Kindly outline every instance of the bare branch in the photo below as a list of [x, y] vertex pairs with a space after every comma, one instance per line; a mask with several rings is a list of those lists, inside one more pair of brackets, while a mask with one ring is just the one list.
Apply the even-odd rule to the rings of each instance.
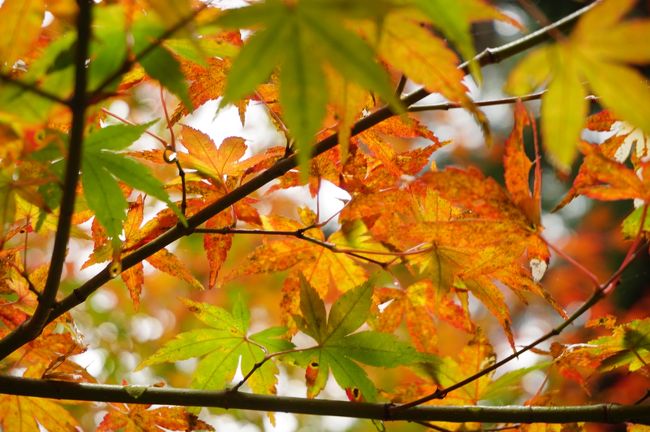
[[0, 388], [8, 394], [70, 400], [143, 404], [215, 407], [261, 411], [337, 416], [392, 421], [428, 421], [502, 423], [514, 422], [521, 423], [557, 423], [580, 422], [616, 423], [629, 422], [650, 425], [650, 411], [647, 406], [633, 405], [602, 404], [581, 406], [505, 406], [501, 407], [483, 406], [423, 406], [390, 413], [386, 404], [261, 395], [226, 390], [222, 391], [209, 391], [168, 388], [146, 387], [143, 392], [134, 392], [127, 386], [76, 383], [59, 381], [33, 379], [10, 376], [0, 376]]
[[[541, 91], [539, 92], [521, 96], [499, 98], [482, 101], [475, 101], [474, 104], [480, 107], [504, 105], [509, 104], [513, 104], [520, 100], [524, 102], [541, 99], [546, 92], [547, 91]], [[452, 102], [446, 102], [432, 105], [413, 105], [408, 108], [408, 112], [418, 112], [442, 110], [448, 110], [460, 108], [464, 108], [461, 104]], [[599, 98], [593, 95], [589, 95], [585, 99], [592, 101], [598, 100]]]

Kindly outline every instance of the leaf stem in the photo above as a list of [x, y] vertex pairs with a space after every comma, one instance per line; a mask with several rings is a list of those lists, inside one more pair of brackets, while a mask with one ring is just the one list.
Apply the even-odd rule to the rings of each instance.
[[254, 365], [251, 369], [235, 386], [229, 390], [233, 392], [237, 392], [248, 380], [253, 374], [256, 371], [260, 368], [267, 362], [273, 358], [288, 354], [299, 352], [308, 351], [317, 347], [310, 347], [308, 348], [292, 349], [283, 351], [279, 351], [274, 353], [267, 354], [263, 359], [256, 363]]
[[575, 267], [589, 279], [594, 283], [596, 287], [600, 287], [601, 283], [596, 275], [582, 264], [563, 251], [552, 243], [545, 239], [544, 238], [545, 243], [555, 252], [569, 263]]
[[[129, 125], [136, 126], [137, 124], [131, 121], [112, 112], [105, 108], [101, 108], [101, 111], [105, 114], [116, 119], [121, 122]], [[167, 142], [160, 136], [148, 130], [147, 129], [144, 133], [155, 139], [163, 145], [163, 148], [167, 148], [168, 146]]]
[[340, 253], [352, 256], [372, 263], [385, 268], [386, 263], [367, 257], [361, 254], [388, 256], [406, 256], [429, 252], [432, 247], [428, 247], [401, 252], [383, 251], [377, 251], [349, 248], [341, 248], [334, 244], [311, 237], [304, 234], [308, 230], [313, 228], [294, 230], [296, 231], [284, 230], [275, 230], [245, 229], [225, 227], [223, 228], [197, 228], [192, 232], [203, 234], [248, 234], [278, 236], [290, 236], [316, 244], [335, 253]]
[[[181, 212], [184, 217], [186, 216], [187, 204], [186, 174], [176, 154], [176, 139], [172, 123], [171, 123], [164, 97], [164, 90], [162, 84], [160, 87], [160, 97], [167, 128], [170, 134], [170, 143], [165, 145], [165, 152], [163, 158], [165, 162], [175, 164], [181, 183], [181, 189], [182, 193], [181, 202]], [[173, 153], [173, 158], [167, 154], [168, 151]]]

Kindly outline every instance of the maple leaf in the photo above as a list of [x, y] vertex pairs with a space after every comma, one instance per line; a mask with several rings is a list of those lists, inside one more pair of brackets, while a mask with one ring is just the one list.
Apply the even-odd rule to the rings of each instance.
[[[193, 63], [183, 63], [184, 75], [191, 79], [188, 90], [192, 103], [195, 107], [199, 107], [209, 100], [216, 99], [222, 95], [226, 80], [226, 73], [230, 65], [230, 59], [209, 58], [207, 68]], [[171, 125], [177, 123], [183, 115], [189, 114], [190, 111], [181, 103], [170, 118]]]
[[[423, 368], [417, 372], [420, 377], [408, 381], [398, 388], [393, 398], [399, 400], [412, 400], [414, 395], [431, 393], [438, 389], [443, 389], [451, 386], [477, 373], [494, 364], [496, 357], [492, 347], [484, 335], [479, 331], [465, 346], [457, 355], [443, 357], [433, 370]], [[494, 372], [488, 373], [462, 387], [452, 391], [442, 399], [434, 399], [426, 404], [444, 406], [473, 405], [507, 405], [525, 393], [521, 383], [521, 378], [531, 372], [549, 367], [550, 362], [542, 362], [532, 366], [510, 371], [494, 379]], [[455, 430], [463, 430], [463, 425], [443, 422], [438, 425]], [[465, 423], [464, 427], [470, 430], [474, 428], [475, 423]]]
[[[70, 314], [63, 314], [44, 328], [39, 337], [27, 343], [9, 355], [5, 359], [14, 371], [20, 370], [21, 376], [32, 378], [43, 378], [65, 380], [79, 382], [95, 382], [94, 378], [83, 368], [72, 360], [72, 356], [83, 353], [86, 348], [80, 341], [79, 335], [74, 333], [69, 326], [71, 319]], [[0, 328], [0, 335], [5, 335], [8, 329], [13, 329], [23, 323], [35, 310], [39, 301], [35, 293], [43, 291], [50, 266], [46, 264], [30, 270], [28, 274], [22, 270], [22, 260], [17, 250], [5, 249], [0, 252], [0, 321], [4, 324], [4, 328]], [[70, 331], [61, 331], [62, 327]]]
[[[361, 142], [366, 145], [371, 153], [393, 177], [400, 177], [404, 175], [416, 175], [426, 164], [429, 158], [425, 160], [421, 159], [429, 155], [443, 145], [434, 134], [425, 127], [420, 121], [410, 118], [406, 120], [393, 117], [366, 131], [354, 138], [355, 143]], [[423, 149], [417, 149], [409, 152], [397, 153], [390, 144], [390, 138], [416, 138], [418, 137], [425, 138], [435, 143]]]
[[183, 144], [188, 150], [189, 154], [181, 152], [177, 154], [184, 167], [192, 168], [196, 169], [203, 174], [212, 178], [222, 181], [226, 175], [240, 175], [244, 172], [246, 167], [238, 166], [238, 162], [244, 155], [247, 149], [243, 138], [235, 137], [230, 137], [225, 139], [218, 148], [212, 140], [205, 134], [188, 126], [183, 125], [181, 133]]
[[151, 405], [119, 404], [111, 404], [111, 410], [106, 414], [97, 428], [97, 431], [103, 432], [124, 431], [128, 432], [143, 431], [193, 431], [197, 430], [208, 431], [214, 431], [213, 427], [199, 419], [195, 415], [190, 413], [183, 407], [163, 407], [151, 409]]
[[[120, 255], [123, 256], [137, 249], [177, 224], [179, 220], [175, 212], [169, 209], [162, 210], [153, 218], [143, 225], [144, 201], [140, 194], [134, 202], [130, 204], [124, 224], [125, 239], [120, 250]], [[192, 274], [180, 259], [166, 249], [163, 248], [145, 259], [147, 262], [157, 269], [186, 282], [197, 289], [202, 290], [203, 286]], [[115, 250], [112, 244], [106, 241], [105, 233], [99, 225], [93, 223], [93, 231], [95, 243], [95, 248], [82, 267], [82, 269], [92, 264], [103, 262], [113, 259]], [[140, 295], [144, 281], [144, 265], [140, 262], [120, 274], [127, 287], [134, 305], [137, 309], [139, 305]], [[216, 258], [210, 257], [211, 262], [216, 266]]]
[[186, 80], [182, 72], [180, 62], [166, 49], [162, 46], [158, 45], [149, 45], [168, 30], [151, 16], [148, 17], [142, 17], [135, 21], [132, 29], [134, 41], [134, 47], [136, 52], [141, 52], [146, 49], [149, 50], [148, 54], [140, 58], [139, 62], [149, 76], [158, 81], [180, 99], [187, 109], [191, 111], [194, 107], [190, 97]]
[[[278, 146], [270, 148], [263, 152], [244, 158], [248, 148], [243, 137], [226, 137], [219, 146], [205, 133], [186, 125], [181, 125], [181, 132], [180, 137], [183, 145], [188, 151], [179, 151], [175, 154], [184, 168], [197, 170], [198, 176], [193, 176], [189, 173], [187, 179], [187, 192], [195, 193], [203, 196], [206, 203], [223, 195], [237, 183], [231, 182], [227, 185], [228, 180], [236, 179], [259, 172], [272, 164], [279, 158], [284, 155], [285, 149]], [[161, 150], [149, 150], [130, 153], [130, 156], [159, 164], [166, 164]], [[199, 178], [207, 179], [212, 187], [207, 186]], [[173, 185], [180, 189], [180, 185], [178, 182]]]
[[59, 177], [51, 166], [40, 159], [39, 154], [45, 150], [32, 153], [29, 158], [18, 161], [12, 161], [12, 158], [3, 158], [0, 164], [0, 202], [4, 203], [0, 214], [0, 235], [6, 227], [16, 219], [20, 219], [27, 216], [24, 210], [26, 208], [36, 215], [35, 229], [40, 230], [48, 218], [52, 220], [52, 214], [58, 206], [61, 191], [58, 185]]
[[[301, 1], [290, 5], [279, 1], [268, 1], [243, 8], [226, 11], [217, 22], [228, 28], [254, 27], [264, 27], [249, 38], [234, 61], [228, 75], [237, 79], [228, 79], [221, 104], [235, 102], [252, 93], [256, 86], [267, 79], [278, 65], [280, 69], [280, 102], [283, 108], [283, 117], [296, 141], [301, 171], [305, 173], [311, 151], [310, 147], [325, 117], [328, 98], [323, 64], [326, 63], [342, 75], [368, 89], [376, 92], [397, 111], [404, 111], [394, 93], [388, 76], [376, 62], [372, 48], [353, 32], [340, 25], [341, 21], [348, 18], [349, 8], [335, 3], [315, 1]], [[376, 18], [374, 8], [360, 8], [354, 10], [371, 15], [354, 18]], [[388, 2], [382, 6], [391, 7]]]
[[315, 347], [288, 354], [288, 356], [300, 364], [308, 367], [307, 376], [307, 396], [312, 398], [318, 395], [327, 382], [330, 370], [340, 387], [344, 389], [358, 389], [359, 396], [368, 401], [376, 400], [377, 390], [364, 371], [357, 363], [381, 367], [394, 367], [401, 365], [416, 363], [437, 363], [437, 357], [427, 354], [420, 354], [411, 346], [401, 341], [391, 334], [369, 331], [354, 332], [359, 329], [369, 316], [373, 287], [372, 280], [346, 292], [336, 300], [327, 316], [324, 304], [317, 292], [305, 279], [300, 278], [300, 307], [301, 315], [294, 317], [300, 330], [312, 338], [319, 344]]
[[[472, 375], [477, 372], [494, 363], [496, 358], [492, 347], [484, 336], [479, 334], [465, 346], [456, 359], [449, 357], [445, 357], [442, 361], [439, 368], [436, 372], [435, 377], [439, 385], [443, 388], [448, 387], [468, 376]], [[476, 405], [482, 399], [481, 395], [486, 392], [492, 380], [491, 378], [492, 374], [487, 374], [464, 387], [450, 393], [442, 404], [467, 404]]]
[[541, 172], [536, 170], [533, 191], [530, 190], [529, 174], [533, 164], [529, 159], [525, 151], [523, 136], [525, 126], [534, 125], [534, 120], [526, 110], [522, 102], [518, 101], [515, 107], [515, 123], [512, 131], [505, 144], [504, 154], [505, 184], [514, 204], [519, 207], [533, 226], [539, 226], [541, 222]]
[[650, 89], [641, 74], [627, 65], [650, 63], [650, 52], [647, 48], [647, 41], [650, 37], [650, 20], [620, 21], [634, 5], [636, 0], [604, 0], [582, 16], [570, 36], [554, 45], [543, 47], [532, 52], [519, 63], [511, 73], [506, 88], [515, 95], [528, 93], [551, 77], [548, 89], [542, 99], [542, 127], [543, 141], [551, 161], [560, 171], [568, 172], [577, 154], [577, 142], [587, 114], [588, 102], [585, 98], [587, 94], [582, 81], [586, 79], [590, 88], [600, 97], [599, 102], [621, 118], [642, 129], [646, 133], [650, 133], [650, 105], [645, 102], [650, 98]]
[[[478, 298], [500, 322], [514, 347], [514, 342], [510, 329], [510, 318], [503, 294], [495, 285], [496, 281], [511, 288], [525, 302], [522, 291], [528, 291], [545, 298], [563, 315], [562, 310], [537, 282], [542, 272], [535, 268], [529, 269], [520, 265], [523, 257], [530, 263], [546, 263], [550, 257], [547, 247], [522, 209], [517, 206], [495, 181], [485, 177], [476, 169], [464, 170], [449, 168], [444, 171], [427, 173], [403, 190], [388, 190], [356, 197], [341, 213], [342, 220], [364, 220], [375, 240], [389, 244], [397, 251], [420, 251], [407, 254], [411, 274], [404, 286], [408, 286], [420, 278], [428, 278], [442, 295], [454, 289], [459, 295], [468, 290]], [[508, 168], [511, 181], [524, 182], [528, 177], [527, 169], [513, 170], [514, 164], [510, 162]], [[528, 192], [514, 191], [527, 199], [536, 209], [539, 205]]]
[[[347, 160], [350, 143], [351, 131], [355, 121], [359, 118], [363, 110], [371, 110], [375, 105], [375, 103], [367, 92], [362, 87], [339, 74], [326, 65], [325, 70], [329, 92], [329, 103], [334, 115], [334, 121], [337, 121], [338, 144], [337, 148], [339, 149], [341, 163]], [[325, 132], [329, 133], [329, 130], [323, 130], [319, 135], [319, 139], [322, 138], [321, 134]]]
[[603, 151], [603, 147], [581, 141], [579, 149], [586, 155], [572, 186], [568, 193], [556, 207], [558, 209], [563, 207], [578, 195], [584, 195], [591, 198], [605, 201], [633, 199], [642, 202], [650, 202], [648, 177], [650, 173], [650, 165], [646, 162], [640, 162], [637, 170], [638, 174], [624, 164], [606, 156]]
[[5, 431], [19, 430], [24, 431], [37, 431], [43, 429], [50, 431], [77, 431], [79, 427], [77, 420], [64, 408], [58, 403], [48, 399], [0, 394], [0, 424]]
[[[88, 84], [89, 89], [97, 89], [110, 76], [116, 73], [122, 62], [126, 59], [128, 50], [127, 45], [127, 24], [125, 15], [124, 6], [116, 4], [103, 9], [101, 14], [95, 17], [93, 28], [93, 36], [90, 46], [90, 58]], [[102, 91], [111, 91], [115, 89], [119, 83], [119, 80], [114, 80]]]
[[[471, 113], [480, 125], [487, 143], [492, 143], [488, 120], [484, 113], [480, 111], [466, 93], [468, 88], [462, 83], [465, 73], [458, 68], [459, 60], [455, 53], [448, 47], [445, 42], [421, 24], [427, 20], [414, 9], [398, 9], [388, 14], [381, 24], [381, 28], [368, 32], [367, 36], [372, 39], [374, 33], [379, 33], [378, 52], [381, 58], [401, 71], [412, 80], [425, 86], [428, 91], [440, 93], [448, 99], [459, 103]], [[449, 20], [440, 20], [440, 15], [449, 13], [462, 22], [463, 30], [457, 29], [468, 37], [463, 36], [462, 50], [467, 59], [472, 59], [474, 55], [468, 32], [469, 24], [461, 14], [452, 11], [460, 5], [444, 5], [429, 1], [415, 1], [435, 23], [444, 22], [448, 24]], [[471, 65], [473, 76], [480, 77], [480, 71], [472, 61]]]
[[122, 231], [122, 224], [126, 218], [127, 203], [115, 177], [132, 186], [168, 204], [176, 213], [183, 222], [184, 218], [177, 206], [171, 201], [161, 182], [156, 179], [145, 166], [116, 152], [124, 149], [133, 143], [152, 123], [140, 125], [115, 125], [101, 128], [86, 137], [83, 155], [81, 180], [88, 205], [114, 242], [119, 242], [118, 236]]
[[373, 315], [370, 321], [371, 326], [379, 331], [392, 333], [398, 326], [404, 320], [415, 347], [421, 352], [438, 353], [438, 321], [443, 320], [455, 327], [467, 332], [475, 332], [475, 326], [472, 322], [467, 311], [460, 305], [454, 302], [449, 294], [441, 293], [430, 280], [421, 280], [414, 283], [403, 290], [388, 288], [381, 288], [375, 291], [375, 298], [373, 298]]
[[640, 129], [634, 127], [628, 123], [618, 121], [611, 125], [617, 137], [623, 137], [623, 142], [618, 146], [614, 155], [614, 159], [620, 162], [624, 162], [630, 156], [632, 163], [636, 166], [642, 161], [650, 155], [650, 135], [646, 134]]
[[[194, 106], [198, 107], [208, 100], [215, 99], [221, 95], [221, 91], [213, 92], [224, 84], [226, 80], [220, 80], [219, 76], [225, 78], [223, 66], [229, 67], [229, 59], [237, 54], [242, 43], [240, 32], [227, 32], [216, 34], [204, 34], [200, 39], [174, 38], [166, 39], [162, 44], [181, 59], [184, 73], [191, 82], [189, 90]], [[219, 82], [211, 84], [208, 79], [214, 67], [216, 74], [212, 76]], [[195, 95], [192, 88], [198, 81], [203, 83], [193, 88], [199, 91], [200, 95]], [[182, 105], [177, 109], [184, 110]], [[202, 17], [210, 14], [203, 13]], [[202, 98], [202, 102], [196, 102]]]
[[[212, 288], [216, 285], [219, 272], [227, 257], [228, 252], [232, 245], [233, 235], [209, 234], [204, 235], [204, 246], [208, 259], [210, 269], [208, 287]], [[222, 212], [206, 222], [206, 228], [220, 228], [232, 225], [232, 212]]]
[[43, 16], [45, 12], [45, 3], [41, 0], [31, 0], [27, 1], [15, 0], [6, 0], [0, 8], [0, 20], [7, 25], [0, 36], [0, 69], [4, 70], [13, 68], [15, 62], [28, 52], [34, 44], [40, 32]]
[[647, 237], [650, 230], [650, 218], [648, 215], [647, 206], [642, 206], [637, 208], [626, 217], [621, 225], [621, 230], [624, 236], [629, 239], [636, 238], [640, 233]]
[[[233, 378], [241, 359], [241, 369], [248, 372], [269, 353], [291, 349], [294, 345], [282, 338], [287, 329], [280, 327], [273, 327], [254, 334], [247, 334], [251, 319], [248, 311], [240, 298], [234, 303], [232, 314], [221, 308], [204, 303], [199, 303], [184, 299], [183, 303], [209, 328], [201, 328], [178, 334], [174, 340], [168, 342], [151, 356], [143, 361], [137, 368], [137, 371], [147, 366], [164, 362], [172, 362], [197, 357], [202, 357], [193, 376], [192, 387], [199, 389], [220, 389], [225, 387]], [[246, 381], [254, 392], [265, 394], [275, 394], [278, 370], [277, 365], [271, 361], [267, 361]]]
[[191, 11], [191, 2], [188, 0], [180, 0], [172, 3], [166, 2], [161, 2], [154, 0], [145, 0], [146, 5], [157, 14], [163, 24], [167, 27], [171, 27], [177, 24], [179, 17], [183, 18], [190, 15]]
[[[292, 269], [299, 271], [315, 286], [319, 293], [324, 295], [332, 285], [339, 291], [344, 292], [362, 283], [367, 277], [367, 272], [356, 260], [343, 253], [338, 253], [303, 239], [291, 237], [281, 240], [263, 239], [262, 245], [258, 247], [246, 257], [245, 263], [239, 266], [224, 277], [225, 282], [241, 276], [281, 271]], [[261, 216], [263, 228], [267, 230], [297, 231], [305, 227], [293, 220], [277, 216]], [[348, 244], [345, 236], [339, 233], [334, 233], [326, 240], [330, 245], [346, 247]], [[320, 242], [325, 242], [323, 233], [320, 229], [315, 228], [307, 230], [304, 234]], [[306, 218], [315, 217], [311, 212], [305, 210]]]
[[54, 333], [55, 326], [51, 325], [46, 328], [41, 336], [32, 342], [25, 346], [18, 363], [27, 366], [23, 376], [34, 378], [42, 378], [81, 382], [95, 383], [96, 379], [85, 369], [71, 359], [72, 356], [85, 352], [86, 347], [81, 345], [75, 336], [70, 333]]

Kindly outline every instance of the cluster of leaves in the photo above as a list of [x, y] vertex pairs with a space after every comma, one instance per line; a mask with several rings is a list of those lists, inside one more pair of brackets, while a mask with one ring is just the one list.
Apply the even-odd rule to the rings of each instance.
[[[21, 341], [0, 363], [3, 374], [95, 384], [96, 379], [72, 358], [86, 350], [69, 310], [101, 286], [127, 290], [135, 309], [158, 297], [177, 297], [188, 285], [194, 289], [175, 312], [180, 320], [188, 310], [206, 326], [181, 331], [137, 366], [137, 370], [198, 358], [189, 386], [203, 391], [246, 386], [255, 393], [275, 396], [281, 367], [303, 375], [308, 399], [323, 393], [330, 375], [351, 401], [427, 402], [440, 405], [549, 404], [561, 384], [526, 398], [522, 379], [535, 370], [570, 379], [588, 392], [591, 378], [622, 370], [647, 383], [650, 352], [648, 317], [600, 319], [601, 335], [551, 345], [550, 350], [527, 346], [551, 359], [495, 377], [496, 353], [488, 337], [489, 320], [476, 313], [475, 299], [499, 325], [512, 351], [518, 347], [512, 317], [526, 304], [541, 299], [571, 324], [577, 317], [564, 314], [569, 301], [554, 298], [553, 282], [542, 282], [554, 248], [542, 234], [542, 162], [534, 117], [519, 100], [514, 107], [514, 126], [502, 144], [503, 185], [474, 166], [438, 168], [432, 160], [438, 150], [454, 143], [444, 142], [399, 98], [407, 79], [470, 113], [490, 146], [494, 140], [487, 118], [466, 92], [465, 72], [481, 83], [481, 71], [470, 32], [472, 23], [496, 19], [524, 29], [519, 23], [482, 0], [265, 0], [237, 9], [220, 10], [198, 1], [57, 2], [5, 0], [0, 8], [0, 23], [9, 25], [0, 38], [0, 347]], [[649, 63], [649, 19], [623, 20], [635, 1], [603, 0], [585, 12], [570, 35], [556, 34], [554, 43], [533, 49], [511, 72], [505, 89], [522, 97], [542, 86], [541, 135], [545, 158], [565, 177], [580, 152], [583, 156], [572, 186], [558, 209], [579, 195], [602, 201], [630, 200], [636, 206], [620, 224], [631, 246], [623, 263], [604, 285], [578, 262], [579, 274], [597, 285], [592, 305], [615, 285], [650, 231], [647, 207], [650, 200], [650, 88], [633, 66]], [[188, 123], [187, 115], [216, 98], [220, 109], [236, 105], [242, 125], [249, 126], [251, 107], [261, 106], [287, 144], [256, 151], [243, 137], [231, 136], [218, 142]], [[213, 427], [183, 408], [111, 404], [97, 430], [205, 430]], [[72, 430], [79, 421], [59, 403], [26, 396], [0, 395], [0, 424], [3, 430]], [[240, 294], [229, 312], [216, 304], [226, 286], [248, 280], [244, 293], [263, 296], [252, 286], [281, 276], [281, 289], [268, 288], [270, 319], [282, 324], [262, 329]], [[318, 203], [325, 181], [350, 194], [342, 210], [328, 219], [299, 202], [281, 203], [277, 193], [304, 186]], [[92, 249], [88, 256], [55, 256], [55, 264], [31, 252], [45, 247], [51, 238]], [[171, 245], [182, 236], [201, 236], [207, 270], [178, 256], [188, 244]], [[108, 262], [108, 268], [71, 293], [66, 290], [84, 268]], [[173, 292], [157, 285], [143, 263], [184, 282]], [[588, 90], [593, 92], [604, 109], [588, 117]], [[373, 368], [398, 369], [392, 381], [377, 379]], [[608, 135], [594, 143], [579, 140], [583, 129]], [[362, 124], [370, 111], [386, 114], [379, 124]], [[111, 111], [119, 102], [130, 108], [128, 119]], [[164, 90], [176, 98], [176, 109], [168, 114]], [[463, 342], [454, 349], [446, 348], [450, 334]], [[74, 124], [83, 125], [83, 135], [75, 141]], [[459, 424], [443, 423], [434, 428], [459, 429]], [[253, 246], [240, 238], [261, 236]], [[160, 97], [160, 114], [151, 105]], [[70, 177], [74, 159], [81, 165]], [[89, 36], [86, 53], [80, 39]], [[23, 330], [36, 321], [34, 333]], [[340, 146], [324, 145], [335, 138]]]

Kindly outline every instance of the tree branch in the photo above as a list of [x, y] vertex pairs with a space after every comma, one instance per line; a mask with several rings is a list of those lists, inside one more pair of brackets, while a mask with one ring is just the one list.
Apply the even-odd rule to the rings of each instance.
[[[499, 98], [480, 101], [475, 101], [474, 104], [479, 107], [494, 106], [516, 103], [519, 99], [524, 102], [541, 99], [546, 92], [546, 90], [522, 96], [508, 97]], [[408, 108], [408, 112], [420, 112], [442, 110], [448, 110], [460, 108], [464, 108], [461, 104], [452, 102], [446, 102], [432, 105], [413, 105]], [[585, 98], [591, 102], [600, 99], [594, 95], [590, 95]]]
[[615, 423], [630, 422], [641, 424], [650, 424], [650, 411], [649, 406], [605, 404], [561, 407], [521, 406], [490, 407], [486, 406], [431, 406], [415, 407], [389, 415], [386, 404], [261, 395], [226, 390], [222, 391], [210, 391], [167, 388], [127, 386], [76, 383], [5, 376], [0, 376], [0, 386], [6, 394], [83, 401], [213, 407], [259, 411], [338, 416], [389, 421], [430, 421], [500, 423], [514, 422], [521, 423], [558, 423], [581, 422]]
[[117, 70], [106, 78], [94, 89], [88, 100], [97, 101], [104, 90], [114, 81], [118, 79], [129, 71], [134, 65], [145, 57], [172, 35], [186, 26], [204, 10], [211, 6], [212, 0], [203, 3], [189, 15], [181, 19], [174, 25], [165, 31], [156, 39], [151, 42], [148, 46], [131, 58], [127, 58]]
[[[122, 271], [126, 270], [182, 237], [189, 234], [200, 225], [245, 197], [298, 166], [297, 155], [291, 155], [278, 161], [271, 167], [209, 205], [188, 219], [188, 226], [177, 225], [147, 244], [122, 259]], [[548, 40], [552, 28], [565, 28], [571, 25], [581, 16], [592, 8], [595, 4], [590, 4], [552, 24], [517, 40], [497, 48], [487, 49], [475, 58], [480, 66], [484, 66], [502, 61]], [[58, 303], [49, 316], [48, 323], [86, 300], [88, 296], [112, 278], [110, 264]], [[352, 127], [351, 136], [356, 135], [395, 115], [387, 105], [360, 120]], [[7, 341], [8, 337], [0, 341], [0, 359], [37, 336], [26, 332], [19, 326], [11, 335], [11, 341]], [[334, 134], [317, 143], [313, 152], [314, 157], [338, 145], [338, 134]], [[402, 101], [407, 107], [429, 95], [428, 91], [423, 88], [401, 98]], [[470, 63], [466, 62], [458, 67], [467, 74]], [[107, 80], [105, 85], [111, 82]]]
[[33, 315], [0, 341], [0, 360], [24, 344], [40, 335], [43, 329], [52, 319], [51, 314], [55, 303], [67, 250], [81, 164], [83, 138], [85, 123], [87, 75], [86, 59], [88, 58], [89, 44], [91, 37], [91, 24], [92, 0], [77, 0], [79, 10], [76, 23], [77, 31], [77, 39], [75, 55], [75, 77], [74, 92], [70, 102], [70, 108], [72, 112], [72, 120], [65, 175], [56, 233], [47, 277], [43, 291], [39, 298], [37, 307]]
[[410, 251], [398, 252], [365, 250], [361, 249], [341, 248], [333, 243], [321, 240], [305, 235], [305, 229], [301, 229], [293, 231], [287, 230], [271, 230], [251, 229], [227, 228], [198, 228], [192, 231], [195, 233], [208, 234], [218, 234], [222, 235], [231, 234], [246, 234], [294, 237], [317, 245], [329, 250], [334, 253], [339, 253], [351, 256], [385, 268], [388, 263], [376, 260], [365, 255], [392, 256], [390, 257], [414, 255], [431, 251], [431, 247], [427, 247]]
[[32, 93], [56, 103], [63, 105], [70, 106], [70, 101], [64, 99], [54, 94], [42, 89], [38, 87], [34, 84], [25, 82], [15, 78], [8, 74], [0, 73], [0, 80], [6, 83], [20, 88], [24, 90]]

